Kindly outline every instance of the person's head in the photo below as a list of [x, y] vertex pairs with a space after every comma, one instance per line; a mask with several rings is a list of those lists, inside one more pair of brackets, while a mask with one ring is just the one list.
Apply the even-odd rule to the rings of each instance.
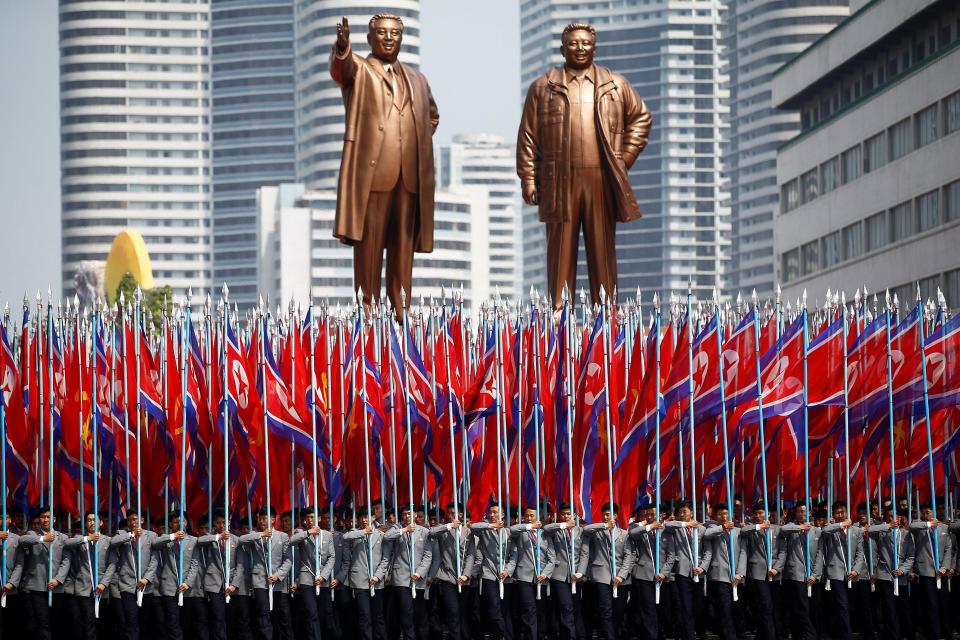
[[43, 530], [45, 531], [50, 529], [54, 519], [49, 508], [45, 507], [42, 507], [35, 513], [36, 519], [31, 521], [31, 527], [35, 530]]
[[920, 514], [921, 520], [926, 521], [930, 521], [933, 517], [933, 509], [931, 503], [923, 503], [920, 507]]
[[392, 525], [397, 523], [396, 512], [391, 508], [386, 511], [385, 516], [385, 521]]
[[405, 526], [414, 523], [414, 515], [411, 511], [409, 505], [405, 505], [400, 507], [401, 517], [402, 524]]
[[99, 514], [89, 510], [84, 516], [84, 531], [88, 534], [98, 533], [102, 527], [103, 521]]
[[571, 23], [564, 28], [561, 38], [561, 52], [565, 60], [565, 64], [569, 69], [580, 70], [588, 68], [593, 64], [596, 47], [596, 31], [591, 25], [580, 23]]
[[218, 510], [213, 513], [212, 520], [214, 533], [220, 534], [226, 531], [226, 521], [225, 512], [221, 510]]
[[268, 512], [267, 507], [260, 507], [255, 514], [256, 518], [256, 526], [258, 530], [263, 531], [270, 527], [270, 523], [276, 516], [276, 511], [272, 506]]
[[841, 501], [835, 501], [832, 507], [833, 518], [835, 522], [844, 522], [847, 518], [847, 506], [845, 502]]
[[487, 514], [488, 520], [492, 522], [498, 521], [500, 518], [500, 506], [497, 502], [492, 502], [488, 507]]
[[897, 501], [897, 506], [898, 510], [902, 511], [906, 511], [908, 508], [908, 499], [904, 496], [900, 496]]
[[416, 523], [422, 526], [425, 521], [425, 508], [423, 504], [419, 504], [414, 506], [415, 518]]
[[300, 520], [302, 528], [309, 530], [313, 528], [316, 524], [316, 519], [314, 509], [311, 507], [306, 507], [301, 512]]
[[134, 530], [140, 526], [140, 520], [139, 513], [134, 510], [128, 510], [126, 517], [126, 525], [129, 530]]
[[727, 522], [729, 517], [729, 512], [727, 503], [718, 503], [713, 506], [713, 517], [718, 523], [723, 524]]
[[537, 514], [536, 509], [532, 506], [525, 506], [523, 510], [523, 519], [525, 523], [530, 524], [537, 522]]
[[168, 533], [176, 532], [181, 530], [181, 525], [180, 514], [179, 510], [172, 510], [168, 515]]
[[404, 27], [402, 20], [399, 16], [387, 14], [375, 14], [368, 23], [368, 30], [367, 41], [370, 46], [373, 56], [386, 63], [392, 63], [396, 61], [401, 47]]
[[798, 523], [802, 523], [806, 521], [807, 517], [805, 504], [801, 501], [796, 504], [793, 510], [794, 517], [794, 521]]
[[280, 530], [289, 533], [291, 530], [293, 519], [292, 511], [286, 511], [281, 514], [280, 521]]
[[361, 506], [357, 508], [355, 513], [356, 517], [355, 522], [356, 522], [355, 527], [361, 529], [365, 529], [370, 523], [370, 515], [367, 510], [366, 506]]
[[604, 504], [602, 508], [602, 518], [604, 522], [615, 522], [616, 517], [618, 513], [618, 506], [615, 502], [611, 504]]
[[685, 522], [690, 520], [692, 516], [692, 509], [690, 503], [682, 501], [678, 503], [676, 510], [676, 515], [678, 520]]
[[458, 515], [459, 515], [457, 507], [452, 501], [446, 505], [445, 512], [445, 516], [448, 522], [452, 522], [457, 519]]
[[8, 512], [8, 521], [12, 522], [13, 528], [18, 531], [23, 531], [25, 524], [25, 513], [21, 508], [14, 506]]
[[320, 517], [319, 523], [319, 527], [325, 530], [330, 530], [330, 515], [329, 511], [325, 510], [321, 510], [319, 513]]
[[566, 521], [572, 517], [573, 513], [570, 503], [564, 502], [559, 505], [558, 516], [559, 521]]
[[827, 513], [825, 509], [817, 509], [814, 513], [814, 525], [822, 528], [826, 523], [827, 517]]
[[752, 511], [754, 522], [764, 522], [766, 519], [766, 510], [762, 502], [758, 502], [753, 505]]
[[875, 518], [879, 518], [880, 510], [879, 503], [873, 502], [870, 509], [871, 517]]

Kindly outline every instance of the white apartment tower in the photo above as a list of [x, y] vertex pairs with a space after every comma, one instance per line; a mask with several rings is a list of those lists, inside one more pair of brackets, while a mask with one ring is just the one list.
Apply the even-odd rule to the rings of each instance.
[[[709, 298], [714, 287], [725, 290], [730, 250], [729, 183], [724, 162], [729, 130], [728, 80], [719, 63], [725, 55], [722, 28], [727, 4], [718, 0], [619, 0], [586, 3], [563, 0], [529, 0], [521, 3], [521, 97], [535, 78], [561, 63], [560, 36], [566, 23], [589, 22], [598, 30], [596, 62], [625, 76], [651, 109], [654, 119], [650, 142], [629, 173], [643, 215], [642, 220], [617, 227], [618, 287], [625, 294], [641, 288], [647, 297], [654, 292], [685, 291], [689, 277], [698, 298]], [[533, 209], [526, 207], [523, 228], [525, 285], [543, 286], [545, 278], [544, 233]], [[578, 287], [587, 283], [585, 258], [581, 249], [578, 271]]]
[[115, 235], [124, 228], [134, 228], [142, 234], [150, 253], [156, 285], [171, 285], [178, 296], [192, 288], [195, 294], [208, 288], [211, 280], [209, 162], [209, 3], [201, 0], [158, 2], [102, 2], [61, 0], [59, 13], [62, 219], [62, 287], [64, 295], [72, 298], [74, 272], [81, 261], [105, 259]]
[[451, 144], [440, 146], [436, 156], [437, 187], [453, 189], [465, 186], [481, 188], [487, 193], [489, 235], [480, 247], [489, 258], [489, 285], [491, 291], [499, 290], [502, 296], [511, 299], [524, 295], [522, 288], [522, 245], [520, 233], [521, 210], [520, 184], [516, 172], [516, 157], [514, 145], [505, 143], [501, 136], [484, 133], [454, 135]]

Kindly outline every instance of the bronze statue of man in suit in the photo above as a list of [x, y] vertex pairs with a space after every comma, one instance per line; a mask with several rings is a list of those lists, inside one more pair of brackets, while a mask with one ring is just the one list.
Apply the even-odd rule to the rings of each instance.
[[557, 308], [561, 306], [564, 287], [575, 288], [579, 235], [583, 229], [592, 301], [599, 304], [601, 287], [611, 296], [616, 285], [615, 224], [640, 219], [641, 212], [626, 173], [646, 145], [652, 122], [651, 114], [642, 100], [622, 76], [594, 63], [596, 33], [592, 25], [570, 24], [563, 30], [561, 50], [566, 62], [562, 68], [554, 68], [533, 82], [528, 91], [518, 134], [517, 165], [524, 202], [539, 207], [539, 219], [546, 224], [548, 289]]
[[440, 118], [425, 77], [416, 70], [400, 63], [398, 57], [403, 35], [403, 22], [398, 16], [379, 14], [370, 19], [367, 39], [373, 53], [365, 58], [352, 52], [347, 18], [337, 25], [337, 38], [330, 58], [330, 74], [341, 88], [346, 112], [346, 126], [339, 178], [334, 235], [354, 249], [354, 287], [362, 290], [366, 304], [380, 297], [383, 254], [386, 249], [387, 293], [395, 309], [401, 309], [401, 287], [410, 298], [414, 252], [432, 252], [433, 246], [435, 180], [432, 137]]

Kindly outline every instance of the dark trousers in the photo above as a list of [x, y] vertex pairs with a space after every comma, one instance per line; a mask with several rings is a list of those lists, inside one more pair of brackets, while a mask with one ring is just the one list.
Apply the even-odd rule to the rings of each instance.
[[293, 613], [296, 636], [299, 640], [320, 640], [320, 626], [318, 604], [318, 599], [315, 588], [309, 585], [299, 585], [293, 601]]
[[358, 637], [364, 640], [386, 640], [387, 636], [384, 615], [384, 604], [385, 596], [383, 590], [377, 590], [374, 596], [370, 596], [370, 589], [352, 589], [355, 606], [355, 611], [359, 628], [359, 633]]
[[194, 596], [192, 597], [185, 597], [183, 609], [181, 613], [181, 622], [184, 636], [193, 640], [210, 640], [210, 624], [205, 596]]
[[518, 614], [519, 624], [518, 632], [522, 632], [528, 640], [539, 640], [538, 631], [538, 610], [536, 596], [536, 585], [531, 582], [517, 582], [513, 585], [514, 606]]
[[[331, 600], [331, 594], [334, 590], [328, 587], [321, 587], [320, 594], [317, 599], [318, 609], [318, 615], [320, 619], [321, 629], [321, 637], [330, 640], [342, 637], [340, 632], [339, 619], [334, 612], [334, 601]], [[340, 590], [335, 597], [339, 597]]]
[[135, 593], [121, 593], [119, 599], [114, 600], [114, 638], [125, 638], [128, 640], [139, 640], [139, 608], [137, 605]]
[[487, 630], [492, 638], [504, 638], [511, 639], [513, 635], [513, 629], [505, 599], [500, 599], [499, 580], [483, 579], [480, 589], [480, 596], [483, 619]]
[[787, 610], [787, 617], [793, 640], [815, 640], [817, 636], [810, 618], [810, 598], [807, 594], [807, 586], [803, 581], [783, 580], [781, 584], [781, 599], [784, 606]]
[[713, 581], [709, 582], [708, 594], [713, 608], [714, 622], [713, 627], [717, 635], [723, 640], [735, 640], [736, 634], [733, 618], [733, 586], [728, 582]]
[[140, 640], [165, 640], [166, 636], [166, 625], [167, 625], [164, 608], [161, 603], [162, 599], [160, 596], [149, 594], [143, 596], [142, 603], [140, 610]]
[[895, 596], [893, 589], [893, 582], [885, 580], [876, 580], [876, 592], [880, 607], [880, 612], [886, 636], [897, 640], [901, 638], [898, 610], [897, 598], [907, 599], [906, 586], [903, 587], [900, 596]]
[[831, 590], [829, 594], [830, 598], [831, 623], [830, 628], [832, 637], [841, 640], [850, 640], [852, 633], [850, 622], [850, 607], [849, 602], [853, 589], [849, 588], [846, 580], [836, 580], [830, 579]]
[[551, 594], [554, 606], [560, 640], [585, 640], [586, 636], [583, 623], [581, 609], [583, 584], [579, 585], [576, 594], [572, 593], [572, 584], [565, 581], [551, 580], [550, 586]]
[[[24, 593], [25, 615], [25, 626], [29, 628], [32, 633], [32, 638], [39, 640], [49, 640], [52, 636], [51, 615], [53, 611], [48, 604], [48, 592], [29, 591]], [[65, 596], [57, 593], [54, 597], [54, 604], [58, 609], [62, 609], [62, 603]]]
[[944, 597], [946, 593], [946, 582], [943, 581], [942, 589], [936, 589], [936, 578], [920, 576], [915, 586], [915, 590], [921, 606], [921, 610], [924, 611], [923, 622], [925, 637], [931, 640], [939, 640], [941, 636], [941, 614]]
[[[439, 581], [434, 584], [439, 586], [440, 608], [440, 616], [447, 630], [447, 638], [450, 640], [461, 640], [461, 615], [459, 597], [456, 584], [444, 581]], [[486, 593], [486, 587], [482, 590]]]
[[403, 185], [403, 180], [398, 180], [392, 191], [376, 191], [370, 192], [365, 214], [362, 240], [354, 244], [354, 289], [362, 288], [365, 303], [369, 304], [372, 299], [381, 299], [381, 278], [384, 250], [386, 250], [386, 263], [387, 293], [395, 309], [402, 309], [400, 290], [404, 288], [409, 303], [411, 289], [415, 235], [417, 195], [406, 190]]
[[756, 625], [756, 640], [773, 640], [777, 637], [774, 619], [773, 593], [773, 583], [766, 580], [749, 580], [746, 584], [746, 591], [754, 624]]
[[[271, 613], [269, 603], [269, 595], [267, 589], [253, 589], [253, 626], [258, 640], [272, 640], [273, 636], [273, 624], [271, 618]], [[276, 606], [278, 599], [281, 594], [274, 593], [274, 605]]]
[[0, 608], [0, 632], [7, 638], [11, 638], [20, 637], [25, 630], [24, 624], [23, 607], [23, 597], [19, 594], [8, 594], [6, 600], [6, 608]]
[[613, 586], [608, 584], [591, 584], [594, 595], [596, 610], [595, 626], [607, 640], [617, 640], [622, 626], [626, 592], [620, 593], [618, 589], [618, 597], [613, 599]]
[[635, 578], [630, 590], [630, 606], [635, 615], [634, 627], [637, 633], [638, 640], [658, 640], [658, 617], [656, 601], [656, 583], [651, 581], [639, 580]]
[[162, 596], [160, 600], [166, 625], [166, 632], [165, 637], [169, 640], [182, 640], [183, 636], [181, 622], [181, 607], [178, 606], [178, 596]]
[[[207, 603], [209, 626], [209, 633], [211, 640], [227, 640], [228, 635], [227, 624], [227, 616], [225, 598], [222, 593], [211, 593], [207, 592]], [[230, 612], [232, 613], [241, 607], [232, 607]], [[230, 601], [234, 601], [239, 596], [233, 596]]]
[[702, 589], [702, 585], [693, 582], [692, 578], [681, 575], [677, 575], [674, 583], [674, 587], [677, 595], [678, 611], [678, 625], [681, 639], [686, 640], [696, 640], [695, 620], [694, 603], [694, 589]]
[[70, 623], [70, 637], [76, 640], [96, 640], [97, 634], [96, 621], [93, 596], [81, 596], [71, 595], [65, 597]]
[[409, 587], [393, 586], [386, 588], [388, 632], [390, 640], [397, 640], [402, 632], [405, 640], [429, 640], [429, 625], [427, 603], [424, 590], [418, 590], [415, 599]]
[[850, 620], [851, 634], [853, 630], [853, 621], [856, 620], [856, 629], [860, 635], [860, 640], [872, 640], [874, 636], [874, 600], [869, 580], [854, 580], [851, 595], [850, 611], [851, 610]]

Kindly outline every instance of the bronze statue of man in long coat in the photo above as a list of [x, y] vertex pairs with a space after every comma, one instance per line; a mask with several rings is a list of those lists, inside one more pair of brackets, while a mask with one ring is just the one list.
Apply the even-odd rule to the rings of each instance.
[[578, 247], [581, 227], [583, 231], [592, 301], [599, 304], [601, 287], [611, 296], [617, 283], [615, 223], [634, 221], [642, 216], [627, 173], [646, 145], [652, 123], [652, 114], [624, 77], [594, 63], [596, 33], [592, 25], [572, 24], [563, 29], [561, 49], [566, 65], [551, 70], [533, 82], [528, 91], [519, 130], [517, 146], [517, 170], [521, 181], [524, 202], [539, 207], [539, 219], [546, 224], [548, 290], [557, 308], [561, 307], [564, 288], [575, 289]]
[[395, 309], [401, 309], [401, 289], [406, 291], [406, 301], [410, 299], [414, 252], [432, 252], [433, 246], [435, 181], [432, 137], [440, 118], [425, 76], [398, 61], [403, 32], [403, 22], [398, 16], [379, 14], [370, 19], [367, 39], [373, 53], [365, 58], [353, 53], [349, 37], [349, 27], [346, 17], [337, 26], [337, 38], [330, 58], [330, 74], [341, 88], [346, 112], [346, 126], [339, 178], [334, 236], [354, 248], [354, 289], [362, 289], [366, 305], [380, 296], [384, 249], [386, 253], [387, 293]]

